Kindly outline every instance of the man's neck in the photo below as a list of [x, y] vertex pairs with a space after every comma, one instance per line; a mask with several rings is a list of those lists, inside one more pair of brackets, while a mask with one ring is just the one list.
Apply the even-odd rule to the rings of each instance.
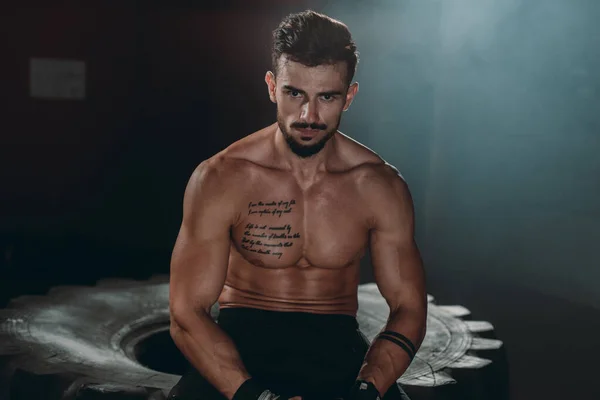
[[333, 155], [336, 139], [336, 135], [330, 138], [321, 151], [309, 157], [304, 158], [297, 155], [291, 150], [278, 126], [275, 132], [274, 142], [276, 151], [281, 161], [299, 181], [305, 184], [313, 183], [317, 178], [319, 174], [327, 170], [327, 164]]

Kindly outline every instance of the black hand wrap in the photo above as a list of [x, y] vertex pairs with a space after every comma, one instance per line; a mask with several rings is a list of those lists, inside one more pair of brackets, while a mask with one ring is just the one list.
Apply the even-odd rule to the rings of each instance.
[[232, 400], [279, 400], [280, 396], [273, 393], [259, 384], [254, 379], [250, 378], [243, 383], [238, 389], [232, 398]]
[[373, 383], [362, 380], [357, 380], [351, 390], [348, 396], [345, 400], [380, 400], [380, 395]]

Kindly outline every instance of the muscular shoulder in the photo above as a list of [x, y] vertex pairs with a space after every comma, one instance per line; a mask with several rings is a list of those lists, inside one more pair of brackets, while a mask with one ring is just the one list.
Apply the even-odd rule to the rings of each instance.
[[260, 158], [259, 152], [265, 147], [258, 144], [263, 141], [259, 135], [252, 134], [234, 143], [225, 149], [205, 160], [196, 167], [190, 179], [186, 192], [195, 192], [202, 193], [203, 197], [210, 196], [216, 199], [225, 198], [229, 199], [238, 198], [237, 194], [242, 193], [257, 175], [259, 167], [257, 162]]
[[270, 144], [270, 139], [272, 139], [273, 130], [277, 129], [272, 125], [253, 133], [252, 133], [233, 143], [218, 155], [235, 164], [235, 162], [245, 164], [250, 168], [252, 163], [256, 166], [261, 166], [264, 164], [268, 164], [272, 151]]
[[241, 202], [240, 193], [245, 190], [246, 174], [240, 160], [227, 157], [222, 154], [217, 154], [198, 165], [192, 173], [185, 191], [184, 200], [184, 219], [190, 223], [200, 218], [206, 218], [206, 214], [219, 214], [225, 223], [233, 226], [238, 219]]
[[224, 154], [219, 153], [200, 163], [193, 172], [189, 180], [186, 190], [186, 197], [202, 199], [203, 202], [212, 201], [221, 201], [234, 195], [233, 191], [235, 191], [239, 183], [244, 181], [244, 169], [239, 160], [233, 159], [225, 156]]
[[361, 185], [361, 189], [373, 194], [375, 196], [379, 197], [383, 196], [392, 198], [405, 195], [408, 188], [404, 179], [398, 170], [392, 165], [386, 162], [376, 164], [374, 163], [363, 164], [360, 168], [357, 182]]
[[230, 162], [226, 158], [219, 155], [216, 155], [201, 162], [194, 170], [190, 179], [190, 185], [200, 188], [207, 189], [217, 189], [225, 185], [230, 179], [232, 167]]
[[397, 184], [399, 180], [405, 182], [397, 169], [386, 161], [375, 152], [364, 145], [344, 135], [341, 135], [342, 150], [343, 158], [348, 166], [356, 175], [357, 182], [376, 184]]
[[371, 167], [385, 165], [385, 161], [375, 152], [357, 141], [339, 132], [338, 131], [337, 138], [338, 147], [337, 156], [337, 164], [339, 164], [339, 168], [360, 173], [363, 170], [367, 170]]
[[407, 184], [397, 168], [387, 162], [372, 150], [358, 142], [344, 135], [340, 135], [340, 155], [340, 168], [348, 172], [350, 179], [356, 187], [357, 191], [362, 194], [363, 199], [367, 202], [367, 206], [374, 206], [375, 208], [407, 199], [410, 200]]
[[410, 218], [413, 212], [413, 207], [412, 198], [407, 183], [397, 169], [393, 166], [385, 162], [378, 164], [365, 164], [360, 167], [357, 182], [359, 192], [361, 193], [367, 209], [370, 210], [371, 222], [375, 225], [379, 225], [383, 222], [401, 219], [405, 220]]

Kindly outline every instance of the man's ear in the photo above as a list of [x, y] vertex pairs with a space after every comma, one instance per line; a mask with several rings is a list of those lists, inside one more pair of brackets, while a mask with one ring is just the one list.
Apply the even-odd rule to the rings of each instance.
[[276, 82], [274, 74], [270, 71], [268, 71], [265, 76], [265, 81], [267, 85], [270, 100], [274, 103], [276, 103]]
[[344, 106], [343, 111], [346, 111], [350, 106], [354, 98], [358, 92], [359, 85], [358, 82], [353, 82], [355, 83], [351, 84], [347, 92], [346, 96], [346, 100]]

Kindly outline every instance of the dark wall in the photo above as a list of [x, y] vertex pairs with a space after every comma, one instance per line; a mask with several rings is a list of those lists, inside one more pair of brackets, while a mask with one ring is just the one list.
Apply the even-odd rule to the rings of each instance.
[[[0, 154], [2, 185], [0, 229], [5, 298], [26, 291], [43, 291], [49, 285], [67, 281], [92, 281], [101, 275], [146, 276], [156, 272], [168, 273], [170, 253], [180, 224], [183, 190], [195, 166], [236, 140], [272, 122], [276, 111], [267, 96], [263, 77], [270, 64], [269, 42], [271, 31], [285, 14], [305, 3], [301, 1], [278, 2], [260, 1], [249, 7], [243, 2], [232, 2], [229, 7], [189, 2], [124, 2], [118, 6], [108, 6], [99, 1], [86, 2], [85, 7], [72, 0], [56, 6], [43, 6], [34, 0], [4, 6], [0, 24], [5, 30], [0, 47], [8, 62], [0, 66], [6, 77], [1, 95], [3, 105]], [[80, 60], [86, 62], [86, 97], [84, 101], [34, 99], [29, 97], [29, 59], [33, 57]]]
[[[0, 21], [4, 33], [0, 41], [3, 57], [0, 69], [2, 76], [2, 129], [0, 150], [2, 189], [2, 230], [55, 231], [52, 221], [80, 210], [81, 204], [100, 192], [92, 183], [107, 166], [110, 156], [128, 134], [135, 114], [136, 58], [136, 13], [133, 7], [122, 6], [117, 12], [109, 7], [81, 7], [65, 4], [50, 7], [36, 6], [27, 7], [3, 6]], [[89, 76], [87, 87], [88, 96], [85, 101], [52, 101], [29, 98], [29, 61], [31, 57], [76, 59], [86, 62]]]
[[[95, 261], [108, 256], [102, 253], [95, 238], [117, 228], [107, 224], [100, 228], [87, 223], [94, 216], [113, 213], [104, 203], [112, 189], [105, 179], [114, 168], [114, 161], [126, 141], [133, 135], [136, 112], [136, 88], [138, 84], [136, 72], [136, 11], [132, 2], [116, 9], [105, 6], [101, 2], [80, 6], [75, 2], [65, 2], [50, 7], [33, 2], [14, 3], [2, 5], [0, 18], [3, 33], [0, 42], [2, 82], [1, 101], [0, 159], [1, 167], [0, 228], [2, 255], [2, 282], [7, 285], [6, 295], [43, 286], [53, 280], [60, 280], [76, 275], [82, 276], [102, 264]], [[31, 57], [81, 60], [85, 62], [88, 76], [85, 101], [32, 99], [29, 95], [29, 61]], [[23, 285], [9, 284], [14, 279]]]

